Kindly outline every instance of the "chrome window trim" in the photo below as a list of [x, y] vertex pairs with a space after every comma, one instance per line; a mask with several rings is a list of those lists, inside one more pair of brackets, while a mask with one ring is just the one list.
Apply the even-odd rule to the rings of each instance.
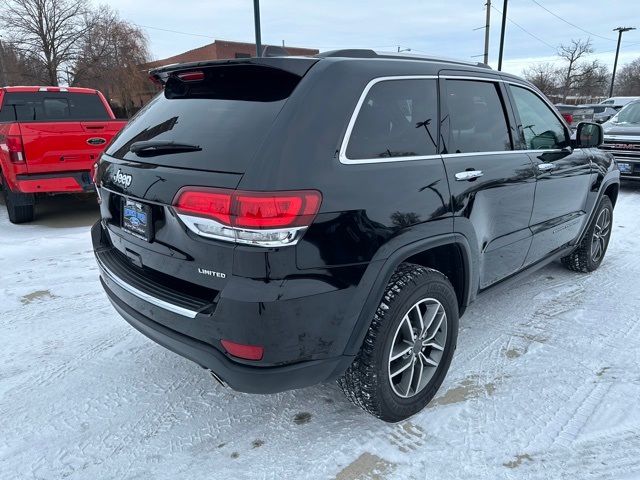
[[358, 115], [366, 97], [371, 88], [379, 82], [396, 80], [435, 79], [454, 79], [504, 83], [520, 87], [530, 91], [545, 103], [562, 125], [568, 130], [564, 121], [551, 103], [540, 95], [536, 90], [525, 83], [517, 80], [487, 76], [455, 75], [401, 75], [397, 76], [387, 76], [374, 78], [366, 85], [351, 116], [339, 150], [339, 162], [346, 165], [365, 164], [374, 164], [441, 159], [470, 156], [524, 153], [551, 153], [563, 151], [560, 149], [510, 150], [500, 151], [472, 152], [424, 155], [420, 156], [402, 157], [355, 159], [349, 159], [346, 154], [347, 147]]
[[121, 288], [133, 295], [145, 301], [163, 309], [192, 319], [197, 316], [198, 312], [167, 302], [144, 292], [131, 285], [123, 280], [114, 273], [101, 261], [99, 257], [96, 257], [98, 263], [104, 275], [105, 276]]
[[361, 159], [349, 159], [346, 154], [349, 141], [358, 115], [365, 100], [367, 95], [373, 86], [381, 82], [399, 80], [438, 80], [438, 75], [401, 75], [399, 76], [387, 76], [375, 78], [368, 82], [363, 91], [350, 118], [339, 152], [339, 161], [343, 164], [380, 163], [426, 160], [431, 159], [440, 158], [439, 154], [417, 156], [403, 157], [375, 158]]

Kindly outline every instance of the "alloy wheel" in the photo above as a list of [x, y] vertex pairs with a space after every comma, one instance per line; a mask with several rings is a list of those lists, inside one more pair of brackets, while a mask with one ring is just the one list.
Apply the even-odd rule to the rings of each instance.
[[597, 263], [601, 260], [605, 252], [611, 230], [611, 213], [607, 207], [600, 212], [596, 221], [592, 238], [591, 251], [592, 260]]
[[427, 298], [419, 301], [412, 306], [403, 317], [395, 332], [389, 353], [388, 370], [389, 381], [395, 394], [403, 398], [410, 398], [421, 392], [433, 377], [442, 358], [446, 344], [447, 332], [447, 317], [444, 307], [437, 299]]

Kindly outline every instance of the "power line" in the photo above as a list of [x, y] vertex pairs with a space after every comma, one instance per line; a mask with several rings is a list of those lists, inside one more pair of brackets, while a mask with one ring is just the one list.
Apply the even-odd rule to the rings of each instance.
[[536, 0], [530, 0], [535, 4], [550, 14], [567, 24], [583, 32], [596, 37], [607, 40], [616, 42], [616, 40], [611, 38], [600, 35], [589, 31], [567, 20], [553, 12], [540, 3]]
[[[527, 34], [555, 51], [556, 51], [556, 47], [548, 43], [539, 37], [529, 31], [514, 21], [509, 17], [507, 15], [507, 20], [513, 24]], [[501, 16], [503, 14], [502, 13], [499, 9], [492, 5], [491, 8], [492, 8], [497, 11]]]
[[184, 35], [191, 36], [210, 38], [215, 39], [215, 37], [208, 35], [193, 33], [186, 32], [174, 30], [151, 26], [146, 25], [138, 24], [134, 22], [130, 22], [135, 25], [142, 28], [162, 31], [167, 32]]

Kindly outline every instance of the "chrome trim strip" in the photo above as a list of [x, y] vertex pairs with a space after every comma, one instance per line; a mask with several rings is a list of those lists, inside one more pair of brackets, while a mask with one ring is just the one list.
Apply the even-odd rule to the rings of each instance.
[[440, 155], [435, 155], [404, 157], [393, 157], [381, 159], [380, 158], [360, 159], [349, 159], [346, 154], [348, 143], [358, 115], [368, 93], [375, 84], [385, 81], [402, 80], [415, 80], [424, 79], [437, 80], [438, 75], [405, 75], [403, 76], [388, 76], [375, 78], [366, 85], [358, 101], [349, 121], [339, 152], [339, 161], [344, 164], [379, 163], [384, 163], [406, 161], [413, 161], [440, 158]]
[[[308, 227], [306, 226], [283, 229], [249, 229], [233, 227], [228, 226], [207, 218], [183, 214], [176, 211], [177, 215], [187, 228], [197, 235], [208, 238], [225, 241], [231, 243], [243, 244], [261, 247], [284, 247], [296, 245]], [[257, 234], [263, 233], [284, 233], [288, 234], [285, 240], [277, 241], [255, 241], [239, 238], [235, 235], [234, 237], [230, 237], [204, 232], [196, 226], [199, 224], [209, 225], [215, 227], [228, 229], [234, 233], [239, 232], [245, 232]]]
[[174, 313], [190, 318], [195, 318], [198, 312], [170, 303], [148, 294], [127, 283], [116, 275], [96, 256], [97, 262], [106, 276], [120, 287], [133, 295], [154, 305]]
[[609, 135], [605, 134], [604, 137], [604, 142], [611, 141], [629, 141], [637, 143], [640, 143], [640, 136], [636, 136], [616, 135]]

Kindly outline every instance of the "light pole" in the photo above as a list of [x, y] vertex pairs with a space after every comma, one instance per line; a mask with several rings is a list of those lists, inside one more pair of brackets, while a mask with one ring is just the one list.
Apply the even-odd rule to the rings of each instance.
[[261, 41], [260, 16], [259, 0], [254, 0], [254, 13], [255, 33], [256, 53], [256, 57], [261, 57], [261, 52], [262, 48]]
[[501, 71], [502, 69], [502, 65], [504, 48], [504, 44], [506, 25], [507, 14], [508, 0], [504, 0], [503, 7], [502, 15], [501, 32], [499, 52], [498, 66], [498, 70]]
[[631, 30], [635, 30], [635, 27], [618, 27], [612, 31], [618, 31], [618, 40], [613, 69], [611, 83], [609, 93], [609, 97], [612, 97], [613, 95], [614, 84], [616, 71], [622, 35], [623, 33]]

